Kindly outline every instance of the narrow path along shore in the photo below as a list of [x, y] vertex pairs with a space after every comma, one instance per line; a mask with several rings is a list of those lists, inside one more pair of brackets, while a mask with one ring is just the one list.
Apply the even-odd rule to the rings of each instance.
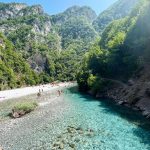
[[59, 83], [54, 85], [52, 84], [41, 85], [29, 87], [20, 88], [11, 90], [0, 91], [0, 102], [2, 102], [2, 101], [14, 98], [16, 98], [28, 95], [35, 94], [39, 92], [39, 90], [45, 92], [55, 89], [59, 87], [63, 87], [67, 86], [71, 84], [70, 82], [65, 82], [63, 83]]

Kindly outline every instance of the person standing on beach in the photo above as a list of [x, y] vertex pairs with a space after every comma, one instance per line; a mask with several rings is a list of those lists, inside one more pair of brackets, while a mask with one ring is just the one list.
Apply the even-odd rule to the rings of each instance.
[[38, 97], [42, 96], [41, 95], [41, 90], [39, 88], [39, 92], [37, 94]]
[[60, 90], [58, 90], [58, 96], [62, 95], [61, 94]]

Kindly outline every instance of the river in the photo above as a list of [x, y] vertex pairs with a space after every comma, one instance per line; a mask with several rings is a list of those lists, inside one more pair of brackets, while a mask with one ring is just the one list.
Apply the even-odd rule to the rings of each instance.
[[145, 119], [137, 112], [131, 110], [122, 106], [117, 106], [110, 100], [103, 99], [99, 100], [93, 98], [87, 95], [82, 94], [78, 93], [74, 87], [72, 88], [64, 90], [64, 94], [53, 102], [49, 104], [39, 108], [34, 112], [22, 118], [16, 119], [10, 119], [0, 122], [0, 144], [3, 146], [4, 150], [49, 150], [53, 149], [76, 150], [150, 150], [150, 123]]

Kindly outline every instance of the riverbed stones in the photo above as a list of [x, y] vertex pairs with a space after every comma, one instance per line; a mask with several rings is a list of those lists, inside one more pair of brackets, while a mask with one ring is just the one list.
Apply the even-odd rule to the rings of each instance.
[[61, 143], [57, 142], [53, 144], [54, 147], [58, 147], [60, 144]]
[[72, 133], [73, 132], [72, 128], [68, 127], [67, 129], [68, 133]]
[[61, 139], [63, 137], [60, 135], [56, 138]]
[[12, 109], [12, 114], [10, 115], [14, 118], [19, 118], [27, 113], [28, 112], [26, 112], [22, 110], [16, 110]]
[[78, 143], [79, 141], [80, 143], [80, 139], [79, 138], [75, 138], [75, 140], [74, 141]]
[[75, 144], [74, 143], [70, 143], [69, 145], [71, 148], [75, 148]]
[[64, 149], [64, 144], [62, 143], [60, 143], [59, 147], [60, 149]]
[[67, 130], [67, 132], [71, 134], [75, 134], [77, 132], [76, 128], [72, 127], [68, 127]]
[[15, 118], [19, 118], [19, 116], [18, 112], [14, 112], [13, 114], [12, 112], [12, 117]]
[[82, 128], [81, 127], [77, 127], [76, 130], [82, 130]]
[[79, 134], [83, 134], [83, 131], [81, 130], [78, 131]]
[[74, 137], [74, 134], [70, 134], [70, 137]]
[[[57, 136], [57, 138], [52, 147], [52, 150], [57, 149], [66, 149], [70, 147], [71, 149], [75, 149], [79, 147], [77, 146], [80, 146], [81, 142], [83, 145], [83, 140], [85, 140], [85, 139], [94, 137], [95, 133], [93, 129], [90, 128], [84, 129], [80, 127], [78, 127], [68, 126], [66, 130], [67, 132], [61, 134]], [[88, 146], [88, 141], [87, 144]]]
[[92, 132], [89, 132], [85, 134], [87, 135], [85, 136], [92, 137], [94, 136], [94, 133]]
[[62, 143], [65, 144], [66, 142], [66, 140], [62, 139]]

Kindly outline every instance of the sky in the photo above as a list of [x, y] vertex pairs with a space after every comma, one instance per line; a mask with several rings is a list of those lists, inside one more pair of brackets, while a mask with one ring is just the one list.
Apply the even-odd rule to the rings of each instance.
[[67, 8], [73, 6], [73, 5], [86, 6], [84, 5], [89, 6], [98, 14], [107, 8], [112, 4], [118, 0], [0, 0], [0, 2], [6, 2], [4, 3], [10, 2], [25, 3], [29, 5], [41, 4], [44, 9], [45, 12], [51, 15], [54, 14], [56, 14], [62, 12], [67, 9]]

